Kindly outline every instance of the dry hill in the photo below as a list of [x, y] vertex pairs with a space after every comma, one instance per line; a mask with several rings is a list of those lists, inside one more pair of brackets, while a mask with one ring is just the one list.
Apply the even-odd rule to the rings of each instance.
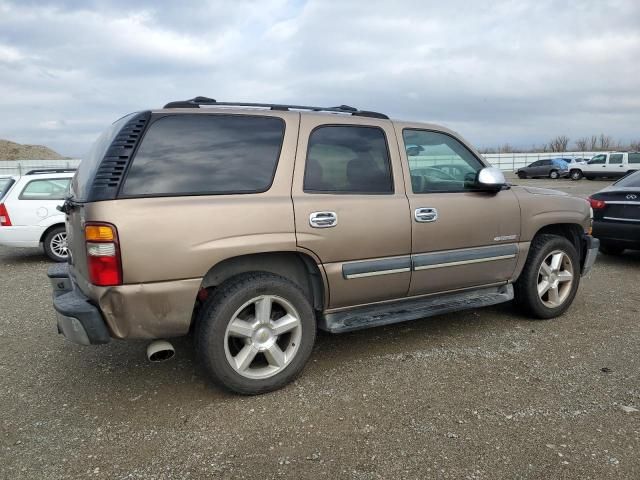
[[42, 160], [57, 160], [66, 158], [47, 147], [39, 145], [25, 145], [5, 140], [0, 139], [0, 160], [29, 160], [33, 159]]

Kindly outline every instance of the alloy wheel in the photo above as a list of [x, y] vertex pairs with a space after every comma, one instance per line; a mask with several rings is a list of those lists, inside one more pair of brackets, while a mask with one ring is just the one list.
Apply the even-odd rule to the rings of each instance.
[[574, 279], [574, 270], [572, 262], [569, 256], [564, 251], [557, 250], [550, 253], [543, 261], [540, 266], [538, 273], [538, 282], [537, 287], [538, 295], [543, 304], [549, 308], [556, 308], [562, 305], [570, 294]]
[[302, 325], [299, 314], [292, 304], [283, 298], [271, 295], [261, 295], [250, 300], [240, 307], [232, 317], [226, 329], [224, 341], [225, 355], [230, 366], [243, 377], [253, 379], [265, 379], [277, 374], [287, 367], [298, 351], [302, 335]]
[[59, 257], [64, 258], [68, 257], [68, 251], [67, 236], [66, 232], [60, 232], [53, 236], [50, 241], [50, 248], [53, 253]]

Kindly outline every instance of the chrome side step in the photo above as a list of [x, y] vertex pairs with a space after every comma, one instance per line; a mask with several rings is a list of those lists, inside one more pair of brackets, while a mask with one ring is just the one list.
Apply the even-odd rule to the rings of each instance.
[[413, 300], [405, 300], [389, 304], [364, 307], [338, 312], [326, 314], [319, 319], [319, 328], [332, 333], [341, 333], [378, 326], [386, 325], [429, 317], [451, 312], [494, 305], [512, 300], [514, 296], [512, 284], [508, 284], [495, 287], [483, 288], [436, 296], [432, 296]]

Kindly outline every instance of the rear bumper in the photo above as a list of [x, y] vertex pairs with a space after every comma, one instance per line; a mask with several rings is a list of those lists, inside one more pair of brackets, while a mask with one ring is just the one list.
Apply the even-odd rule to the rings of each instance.
[[57, 315], [58, 332], [71, 342], [82, 345], [92, 345], [108, 343], [111, 338], [105, 322], [98, 308], [91, 304], [88, 300], [73, 284], [68, 272], [68, 265], [60, 264], [50, 267], [48, 274], [53, 290], [53, 305]]
[[600, 243], [598, 239], [593, 237], [589, 235], [584, 235], [583, 240], [585, 246], [584, 250], [585, 254], [583, 262], [581, 275], [583, 276], [588, 274], [591, 270], [594, 264], [597, 257]]
[[593, 235], [597, 238], [604, 242], [609, 242], [627, 246], [627, 248], [640, 248], [640, 223], [630, 222], [594, 221], [593, 228]]

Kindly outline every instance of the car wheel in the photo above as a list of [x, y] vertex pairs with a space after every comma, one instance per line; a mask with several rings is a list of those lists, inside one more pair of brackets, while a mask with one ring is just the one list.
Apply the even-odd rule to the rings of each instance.
[[551, 170], [549, 174], [549, 178], [554, 179], [555, 179], [559, 178], [559, 174], [557, 170]]
[[281, 276], [264, 273], [253, 273], [238, 276], [218, 288], [205, 303], [198, 317], [195, 338], [197, 352], [201, 361], [215, 383], [230, 391], [247, 395], [266, 393], [280, 388], [289, 383], [301, 372], [311, 353], [315, 341], [316, 331], [315, 313], [309, 300], [298, 286]]
[[517, 174], [518, 178], [522, 179], [526, 179], [527, 177], [526, 173], [522, 172], [517, 172]]
[[599, 251], [606, 255], [620, 255], [624, 252], [625, 248], [617, 244], [613, 243], [601, 242], [600, 244]]
[[64, 226], [60, 226], [52, 229], [45, 235], [43, 242], [44, 253], [52, 260], [56, 262], [66, 262], [68, 258], [67, 234]]
[[535, 318], [546, 319], [557, 317], [566, 311], [574, 299], [580, 280], [580, 266], [578, 254], [572, 243], [565, 238], [556, 235], [542, 234], [535, 237], [530, 248], [526, 263], [520, 276], [514, 285], [515, 301], [525, 313]]
[[583, 178], [583, 174], [581, 170], [573, 169], [575, 170], [571, 170], [570, 175], [571, 180], [577, 181]]

